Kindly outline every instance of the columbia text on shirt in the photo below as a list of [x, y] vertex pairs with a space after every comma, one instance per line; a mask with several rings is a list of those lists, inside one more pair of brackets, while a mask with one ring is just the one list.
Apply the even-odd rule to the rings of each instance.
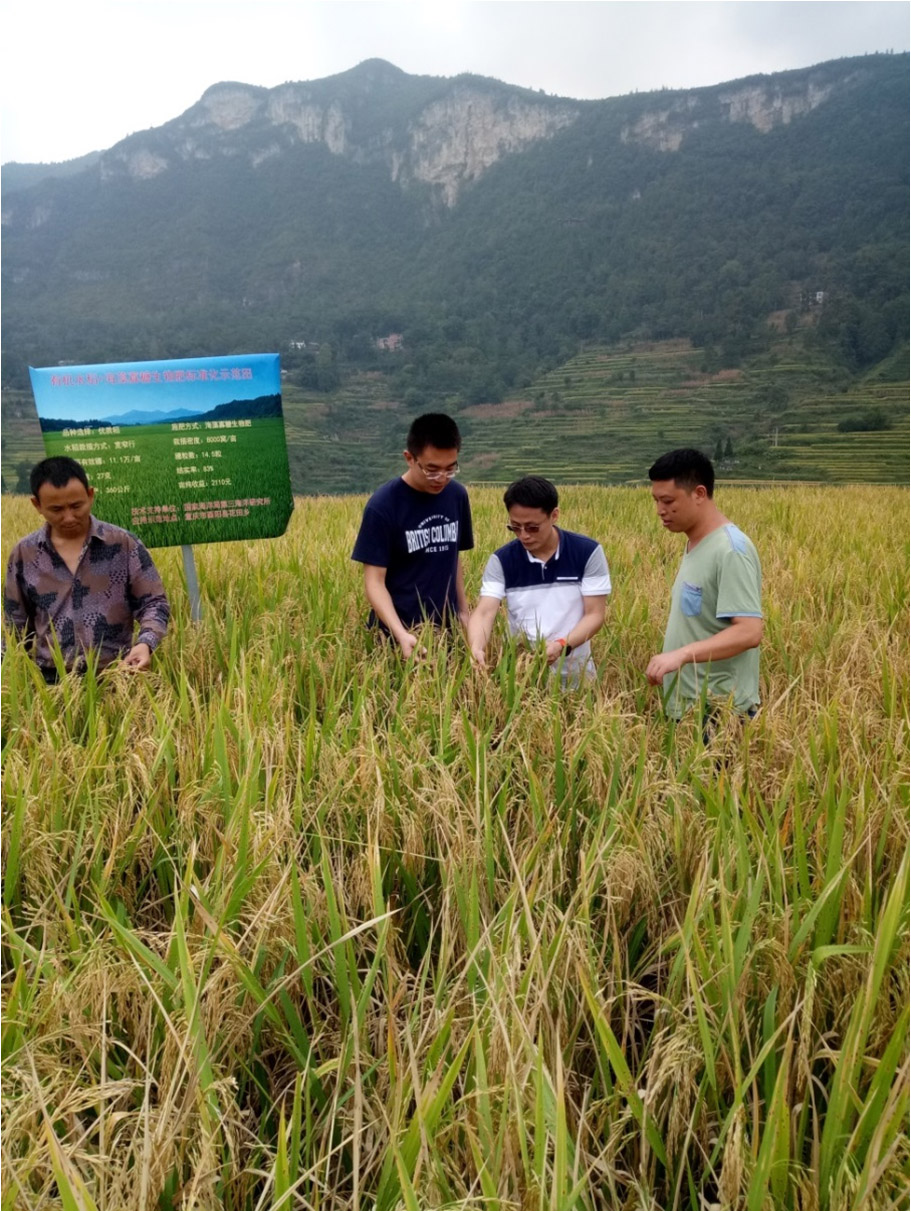
[[[456, 582], [459, 552], [473, 548], [472, 520], [467, 492], [463, 486], [451, 480], [440, 493], [430, 494], [414, 489], [400, 477], [381, 486], [367, 502], [352, 556], [352, 560], [386, 569], [385, 582], [398, 615], [405, 627], [417, 626], [424, 619], [439, 623], [457, 612]], [[370, 623], [378, 621], [371, 611]]]

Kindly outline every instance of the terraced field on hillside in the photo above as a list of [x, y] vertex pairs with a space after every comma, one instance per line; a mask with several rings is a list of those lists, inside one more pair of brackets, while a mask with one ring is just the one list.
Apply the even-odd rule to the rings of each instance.
[[41, 433], [31, 393], [7, 390], [2, 393], [2, 425], [0, 429], [0, 466], [2, 470], [2, 489], [4, 493], [25, 491], [27, 484], [27, 469], [44, 455]]
[[[501, 403], [461, 408], [454, 403], [437, 404], [457, 417], [464, 435], [463, 475], [467, 481], [497, 483], [536, 471], [562, 483], [619, 483], [641, 480], [657, 454], [677, 446], [698, 445], [714, 456], [724, 479], [904, 483], [909, 479], [909, 382], [853, 381], [832, 366], [815, 362], [783, 340], [777, 350], [739, 369], [710, 369], [704, 352], [679, 341], [588, 349]], [[342, 390], [325, 397], [283, 384], [283, 398], [293, 490], [298, 493], [330, 494], [368, 491], [398, 471], [407, 428], [414, 411], [395, 398], [390, 380], [379, 372], [349, 375]], [[30, 395], [6, 393], [3, 402], [3, 482], [5, 491], [24, 490], [23, 473], [44, 453]], [[839, 432], [838, 424], [873, 412], [880, 413], [888, 428], [861, 432]]]
[[[462, 413], [470, 439], [465, 465], [470, 478], [507, 480], [534, 470], [561, 482], [613, 483], [641, 479], [654, 457], [664, 449], [695, 444], [714, 454], [731, 444], [734, 456], [717, 461], [724, 478], [821, 480], [832, 482], [904, 482], [908, 477], [908, 383], [866, 383], [841, 392], [825, 383], [831, 372], [802, 363], [774, 360], [742, 370], [722, 370], [712, 374], [701, 370], [703, 354], [675, 341], [624, 351], [588, 350], [534, 384], [525, 401], [467, 409]], [[838, 423], [872, 410], [882, 411], [890, 428], [872, 432], [839, 433]], [[484, 464], [475, 475], [475, 460]], [[498, 452], [492, 464], [488, 452]]]

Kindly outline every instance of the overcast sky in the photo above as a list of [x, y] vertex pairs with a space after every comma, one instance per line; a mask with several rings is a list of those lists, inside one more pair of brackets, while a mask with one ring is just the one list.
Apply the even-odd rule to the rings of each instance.
[[254, 0], [197, 2], [121, 0], [50, 3], [39, 0], [0, 0], [4, 57], [1, 81], [0, 161], [60, 161], [109, 147], [130, 133], [164, 123], [190, 107], [210, 85], [226, 79], [270, 87], [286, 81], [315, 80], [350, 68], [366, 58], [381, 57], [412, 74], [449, 76], [468, 71], [571, 98], [602, 98], [663, 87], [680, 88], [716, 84], [755, 73], [787, 70], [845, 56], [910, 48], [908, 2], [735, 2], [695, 3], [502, 0], [484, 3], [385, 3]]

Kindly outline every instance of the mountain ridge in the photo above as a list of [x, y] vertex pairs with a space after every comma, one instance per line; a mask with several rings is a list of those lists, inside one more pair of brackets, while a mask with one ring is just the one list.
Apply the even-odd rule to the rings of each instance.
[[[158, 126], [130, 134], [105, 150], [48, 166], [48, 176], [100, 168], [103, 179], [114, 179], [120, 171], [139, 178], [153, 176], [169, 167], [168, 161], [142, 144], [154, 144], [159, 134], [208, 129], [231, 131], [250, 125], [266, 107], [267, 126], [296, 128], [303, 142], [323, 141], [339, 155], [346, 150], [338, 92], [354, 86], [359, 91], [411, 87], [418, 102], [432, 105], [435, 99], [425, 92], [429, 85], [440, 92], [507, 93], [540, 111], [556, 113], [558, 125], [575, 120], [583, 108], [625, 101], [631, 98], [662, 103], [623, 127], [623, 141], [648, 141], [664, 150], [678, 150], [685, 133], [698, 122], [692, 111], [718, 93], [719, 110], [731, 121], [749, 121], [764, 133], [824, 103], [833, 89], [833, 74], [845, 84], [873, 59], [893, 57], [884, 55], [837, 59], [809, 67], [774, 74], [760, 73], [717, 84], [684, 89], [658, 89], [596, 99], [573, 99], [506, 84], [494, 78], [464, 72], [452, 77], [412, 75], [383, 59], [367, 59], [346, 71], [312, 81], [288, 82], [272, 87], [222, 80], [207, 87], [197, 102], [179, 115]], [[1, 168], [17, 170], [3, 186], [6, 191], [22, 188], [17, 181], [28, 170], [28, 185], [34, 184], [34, 171], [45, 166], [12, 161]], [[176, 153], [186, 160], [194, 153], [210, 154], [188, 140]], [[446, 202], [453, 205], [458, 192], [450, 190]], [[546, 137], [552, 130], [545, 124], [539, 137]], [[393, 165], [394, 178], [401, 166]]]
[[[404, 332], [404, 354], [382, 363], [415, 402], [494, 400], [590, 339], [686, 337], [730, 360], [756, 351], [771, 313], [802, 315], [820, 297], [813, 326], [855, 370], [890, 352], [906, 320], [907, 281], [899, 270], [907, 243], [907, 55], [875, 55], [708, 86], [575, 102], [477, 76], [415, 77], [375, 59], [325, 79], [266, 88], [222, 80], [168, 124], [128, 136], [69, 176], [58, 172], [21, 189], [9, 188], [4, 167], [3, 224], [4, 385], [23, 384], [25, 365], [157, 358], [254, 349], [282, 350], [291, 375], [328, 391], [349, 364], [374, 365], [377, 337]], [[324, 347], [320, 367], [306, 346]]]

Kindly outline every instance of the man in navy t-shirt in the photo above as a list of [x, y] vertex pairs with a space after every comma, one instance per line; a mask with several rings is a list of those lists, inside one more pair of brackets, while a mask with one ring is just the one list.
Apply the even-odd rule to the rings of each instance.
[[558, 494], [554, 485], [543, 477], [528, 476], [511, 484], [503, 495], [508, 514], [507, 529], [517, 537], [489, 557], [483, 576], [479, 602], [469, 621], [468, 636], [473, 657], [480, 666], [486, 665], [486, 651], [500, 602], [506, 600], [510, 632], [534, 643], [544, 641], [548, 664], [569, 684], [578, 684], [583, 677], [594, 677], [590, 640], [605, 622], [606, 599], [612, 588], [604, 551], [594, 538], [557, 528]]
[[368, 500], [351, 559], [364, 564], [366, 596], [371, 607], [370, 625], [377, 625], [397, 642], [406, 658], [411, 656], [418, 642], [414, 630], [425, 621], [448, 626], [456, 616], [467, 627], [468, 607], [459, 552], [473, 548], [471, 513], [466, 490], [453, 480], [458, 472], [461, 437], [455, 421], [443, 414], [425, 414], [414, 421], [409, 432], [404, 457], [408, 467], [403, 475], [384, 484]]

